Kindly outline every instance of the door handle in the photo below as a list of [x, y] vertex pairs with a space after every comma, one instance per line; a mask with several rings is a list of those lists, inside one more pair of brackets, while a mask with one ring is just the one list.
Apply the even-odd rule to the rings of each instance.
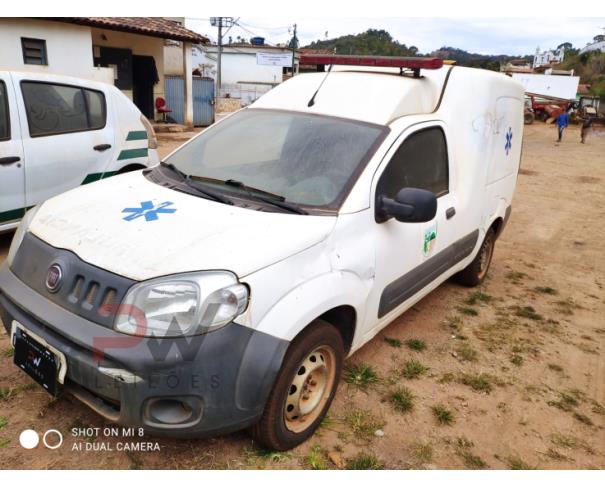
[[92, 148], [96, 151], [101, 151], [99, 152], [105, 151], [111, 148], [111, 145], [109, 144], [98, 144], [100, 145], [96, 145]]
[[454, 207], [451, 207], [447, 209], [445, 215], [446, 213], [446, 219], [451, 219], [456, 213], [456, 211]]
[[20, 157], [16, 156], [9, 156], [11, 157], [6, 157], [0, 158], [0, 165], [6, 166], [4, 165], [10, 165], [18, 162], [21, 160]]

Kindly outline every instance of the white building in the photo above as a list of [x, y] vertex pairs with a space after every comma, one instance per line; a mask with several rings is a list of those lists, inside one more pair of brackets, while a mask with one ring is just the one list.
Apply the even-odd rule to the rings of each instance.
[[[149, 119], [159, 118], [155, 108], [155, 98], [164, 96], [164, 45], [167, 40], [179, 42], [181, 65], [191, 66], [191, 44], [208, 42], [207, 38], [189, 30], [178, 23], [165, 18], [119, 17], [71, 17], [46, 19], [20, 18], [0, 18], [0, 70], [32, 71], [66, 75], [106, 82], [114, 84], [130, 98]], [[192, 113], [191, 96], [185, 102], [185, 113]]]
[[542, 66], [561, 63], [563, 61], [565, 49], [562, 47], [558, 49], [554, 50], [549, 50], [541, 52], [540, 51], [539, 47], [538, 47], [535, 54], [533, 64], [533, 68], [536, 68]]
[[[293, 52], [290, 48], [265, 45], [255, 45], [244, 43], [225, 44], [222, 49], [221, 66], [221, 91], [217, 94], [217, 98], [226, 97], [240, 99], [242, 107], [248, 105], [275, 86], [291, 75]], [[192, 66], [195, 73], [203, 77], [217, 79], [217, 69], [218, 47], [214, 45], [195, 45], [192, 51]], [[165, 51], [165, 58], [166, 74], [173, 75], [183, 75], [180, 50], [166, 46]], [[297, 52], [294, 57], [295, 69], [297, 71], [299, 55]]]
[[588, 43], [585, 47], [580, 50], [580, 54], [592, 51], [596, 51], [605, 52], [605, 35], [598, 35], [593, 38], [593, 43]]

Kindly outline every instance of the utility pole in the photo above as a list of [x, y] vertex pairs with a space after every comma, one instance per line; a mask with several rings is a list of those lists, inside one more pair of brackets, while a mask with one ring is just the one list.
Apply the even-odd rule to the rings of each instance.
[[298, 41], [297, 38], [297, 25], [296, 22], [293, 26], [292, 50], [292, 77], [294, 77], [295, 73], [295, 54], [297, 46]]
[[[220, 98], [221, 82], [221, 64], [223, 40], [223, 36], [228, 32], [235, 22], [233, 17], [211, 17], [210, 20], [211, 25], [218, 27], [217, 52], [217, 64], [216, 87], [216, 92], [215, 96]], [[223, 27], [228, 27], [227, 31], [223, 32]]]

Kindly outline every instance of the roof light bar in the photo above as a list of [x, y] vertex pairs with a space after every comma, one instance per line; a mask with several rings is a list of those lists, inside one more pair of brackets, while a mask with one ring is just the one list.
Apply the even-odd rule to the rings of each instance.
[[426, 69], [440, 69], [443, 65], [443, 60], [438, 58], [406, 57], [375, 56], [337, 55], [309, 55], [301, 54], [299, 64], [324, 65], [342, 65], [357, 66], [405, 68], [413, 70]]

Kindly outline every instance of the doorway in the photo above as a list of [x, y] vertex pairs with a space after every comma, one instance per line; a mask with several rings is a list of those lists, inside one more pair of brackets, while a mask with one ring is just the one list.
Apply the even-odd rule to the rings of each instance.
[[153, 88], [155, 84], [159, 82], [159, 78], [154, 58], [151, 56], [132, 55], [132, 75], [133, 97], [133, 102], [149, 120], [154, 120], [154, 103]]

